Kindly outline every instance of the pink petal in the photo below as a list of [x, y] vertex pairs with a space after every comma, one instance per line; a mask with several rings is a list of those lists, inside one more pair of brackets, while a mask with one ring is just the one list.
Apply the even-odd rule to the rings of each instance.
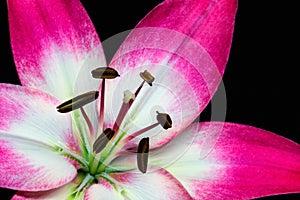
[[[181, 157], [167, 168], [185, 187], [194, 198], [199, 199], [249, 199], [271, 195], [300, 192], [300, 145], [267, 131], [253, 127], [231, 123], [215, 122], [208, 123], [195, 124], [190, 127], [173, 141], [164, 150], [164, 155], [159, 155], [156, 161], [161, 160], [165, 157], [171, 157], [173, 149], [180, 149], [180, 141], [183, 143], [194, 135], [193, 143]], [[207, 140], [213, 135], [219, 137], [212, 149], [208, 150], [203, 149]], [[205, 158], [200, 158], [201, 151], [210, 152]], [[195, 136], [195, 129], [199, 131]], [[150, 162], [156, 162], [155, 159]]]
[[136, 171], [127, 173], [117, 173], [111, 175], [116, 182], [117, 191], [108, 183], [101, 180], [100, 184], [91, 186], [86, 193], [86, 200], [95, 199], [99, 199], [100, 196], [104, 195], [104, 197], [110, 197], [109, 199], [159, 199], [163, 199], [174, 200], [179, 198], [187, 200], [192, 199], [183, 186], [169, 173], [163, 169], [159, 169], [153, 173], [145, 174]]
[[[198, 105], [197, 96], [188, 82], [188, 81], [175, 71], [162, 67], [159, 65], [154, 65], [147, 68], [154, 75], [156, 79], [151, 88], [148, 84], [144, 85], [131, 107], [124, 120], [122, 125], [120, 126], [120, 130], [130, 134], [157, 122], [156, 116], [157, 116], [156, 110], [157, 111], [169, 114], [173, 122], [172, 127], [168, 131], [159, 126], [145, 133], [142, 137], [146, 136], [151, 138], [151, 148], [154, 148], [167, 142], [191, 123], [199, 113], [200, 106]], [[118, 80], [108, 82], [107, 91], [114, 91], [106, 93], [105, 116], [106, 127], [112, 127], [121, 106], [124, 91], [129, 90], [134, 92], [142, 81], [139, 75], [139, 73], [145, 69], [136, 68], [125, 74]], [[127, 147], [131, 147], [138, 143], [140, 139], [140, 137], [132, 141]]]
[[8, 137], [0, 133], [0, 164], [1, 162], [0, 171], [1, 175], [0, 180], [0, 187], [8, 188], [16, 190], [35, 191], [41, 191], [59, 187], [73, 180], [77, 173], [77, 169], [65, 158], [58, 155], [58, 153], [44, 146], [40, 143], [13, 137]]
[[58, 101], [51, 96], [37, 90], [15, 85], [5, 84], [0, 84], [0, 92], [1, 96], [0, 101], [1, 108], [0, 113], [0, 132], [5, 133], [9, 135], [42, 142], [51, 147], [56, 147], [56, 145], [63, 145], [71, 150], [78, 151], [78, 144], [72, 133], [71, 126], [71, 120], [70, 116], [61, 114], [57, 112], [56, 107], [58, 105]]
[[70, 198], [70, 197], [75, 190], [77, 185], [74, 182], [74, 181], [62, 187], [55, 189], [47, 191], [41, 192], [19, 192], [15, 195], [13, 196], [12, 200], [38, 200], [53, 199], [62, 200]]
[[[135, 91], [142, 80], [137, 73], [147, 69], [157, 78], [154, 83], [158, 85], [144, 92], [149, 96], [144, 95], [144, 97], [150, 104], [142, 104], [140, 107], [154, 110], [160, 107], [171, 112], [170, 115], [182, 114], [183, 122], [179, 121], [173, 124], [179, 125], [182, 129], [174, 129], [170, 134], [166, 134], [161, 138], [156, 139], [154, 146], [159, 146], [167, 142], [192, 122], [206, 106], [215, 92], [221, 80], [228, 57], [232, 39], [235, 15], [237, 7], [237, 0], [222, 0], [218, 1], [198, 0], [181, 1], [177, 0], [165, 1], [159, 5], [142, 20], [125, 41], [115, 55], [110, 65], [115, 68], [120, 72], [121, 76], [120, 82], [113, 82], [111, 88], [118, 87]], [[121, 99], [118, 95], [121, 89], [113, 92], [113, 97], [108, 99], [109, 102], [117, 101]], [[117, 109], [120, 107], [117, 103], [112, 107]], [[140, 110], [144, 115], [150, 112]], [[187, 108], [183, 105], [192, 104]], [[157, 91], [158, 86], [162, 91]], [[187, 112], [189, 116], [185, 116]]]
[[237, 0], [166, 0], [158, 6], [151, 12], [138, 24], [137, 28], [150, 27], [157, 27], [170, 29], [185, 34], [200, 43], [210, 55], [219, 69], [221, 74], [223, 74], [228, 57], [232, 40], [232, 36], [234, 25], [234, 20], [238, 2]]
[[[207, 104], [217, 87], [226, 65], [231, 45], [235, 16], [237, 8], [237, 0], [221, 0], [217, 1], [207, 0], [190, 0], [186, 1], [180, 0], [167, 0], [160, 4], [147, 15], [136, 27], [122, 45], [114, 57], [111, 64], [122, 72], [131, 68], [157, 64], [172, 67], [182, 74], [182, 76], [189, 80], [191, 85], [203, 100], [205, 105]], [[173, 62], [179, 57], [184, 58], [176, 64]], [[196, 90], [204, 87], [205, 94], [201, 91]], [[205, 85], [209, 89], [210, 95], [205, 90]]]
[[84, 8], [78, 0], [26, 0], [22, 1], [16, 0], [8, 0], [9, 22], [12, 48], [16, 66], [22, 85], [34, 87], [47, 92], [51, 94], [61, 101], [74, 97], [74, 93], [78, 93], [92, 89], [98, 88], [97, 81], [93, 80], [90, 73], [91, 69], [105, 64], [105, 60], [101, 44], [94, 27]]
[[98, 184], [94, 184], [92, 185], [86, 190], [84, 198], [86, 200], [98, 200], [101, 196], [101, 200], [102, 199], [116, 200], [123, 199], [121, 194], [115, 191], [113, 187], [110, 183], [103, 179], [101, 179]]
[[71, 131], [71, 119], [67, 116], [60, 115], [56, 110], [57, 100], [50, 96], [39, 91], [19, 86], [4, 84], [0, 84], [0, 92], [1, 96], [0, 101], [1, 108], [0, 115], [0, 187], [21, 190], [35, 191], [40, 190], [45, 190], [58, 187], [69, 182], [76, 176], [77, 172], [73, 164], [69, 162], [66, 158], [59, 156], [58, 149], [69, 149], [75, 151], [79, 151], [75, 140]]

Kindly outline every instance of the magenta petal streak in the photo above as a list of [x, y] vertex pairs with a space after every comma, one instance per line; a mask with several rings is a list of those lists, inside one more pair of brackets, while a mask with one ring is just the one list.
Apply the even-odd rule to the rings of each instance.
[[[126, 39], [113, 58], [110, 65], [118, 70], [122, 74], [132, 74], [135, 68], [140, 71], [147, 69], [152, 72], [154, 76], [159, 77], [155, 82], [160, 86], [167, 88], [173, 93], [175, 97], [179, 97], [180, 102], [176, 104], [173, 97], [165, 92], [160, 94], [154, 90], [153, 95], [156, 99], [149, 104], [142, 104], [143, 108], [150, 107], [160, 106], [164, 108], [166, 112], [174, 113], [183, 115], [181, 120], [178, 116], [174, 117], [174, 124], [181, 126], [169, 130], [167, 134], [162, 134], [156, 138], [153, 146], [155, 147], [163, 145], [185, 128], [194, 120], [207, 105], [218, 87], [222, 77], [228, 57], [232, 39], [237, 2], [236, 0], [204, 1], [193, 0], [183, 1], [165, 1], [152, 10], [137, 26]], [[185, 80], [184, 90], [176, 84], [181, 79]], [[132, 86], [135, 79], [132, 78], [129, 81]], [[165, 100], [169, 97], [172, 97], [171, 101]], [[185, 105], [191, 104], [187, 110]], [[140, 83], [137, 80], [135, 88]], [[141, 113], [150, 113], [142, 110]], [[167, 106], [162, 105], [163, 101]], [[173, 81], [164, 81], [168, 79]], [[112, 106], [118, 108], [121, 106]]]
[[[82, 5], [78, 0], [59, 1], [53, 0], [42, 1], [34, 0], [26, 0], [22, 1], [16, 0], [8, 0], [9, 21], [11, 41], [14, 58], [20, 80], [23, 86], [32, 86], [50, 93], [60, 100], [71, 97], [80, 68], [83, 66], [87, 68], [89, 77], [90, 73], [89, 68], [101, 65], [105, 65], [105, 60], [100, 41], [92, 23]], [[98, 85], [94, 84], [95, 88]]]
[[60, 156], [54, 149], [58, 147], [74, 150], [78, 152], [78, 147], [77, 142], [71, 132], [71, 118], [63, 116], [56, 111], [57, 100], [51, 96], [36, 90], [14, 85], [4, 84], [0, 84], [0, 91], [1, 97], [0, 102], [1, 106], [0, 125], [0, 187], [5, 187], [18, 190], [37, 191], [55, 188], [65, 184], [72, 180], [77, 174], [76, 168], [65, 158]]
[[[152, 10], [137, 26], [121, 46], [110, 64], [120, 70], [130, 70], [130, 68], [138, 67], [142, 66], [146, 63], [166, 65], [173, 68], [186, 79], [197, 94], [200, 99], [200, 111], [204, 109], [216, 90], [220, 81], [226, 65], [231, 45], [234, 25], [235, 15], [237, 8], [237, 0], [222, 0], [218, 1], [206, 0], [190, 0], [186, 1], [178, 0], [169, 0], [162, 3]], [[182, 60], [175, 62], [180, 56]], [[167, 51], [169, 57], [165, 56]]]
[[218, 67], [221, 74], [223, 74], [230, 50], [234, 25], [234, 21], [237, 8], [238, 0], [167, 0], [160, 4], [141, 21], [137, 26], [137, 28], [148, 27], [157, 27], [170, 29], [184, 34], [199, 42], [206, 50], [210, 55]]
[[[200, 123], [198, 136], [196, 136], [193, 144], [188, 152], [178, 161], [171, 165], [169, 169], [172, 174], [181, 181], [196, 199], [248, 199], [277, 194], [300, 192], [300, 145], [273, 133], [257, 128], [244, 125], [220, 122], [208, 122], [206, 123]], [[211, 137], [208, 135], [215, 135], [219, 136], [218, 140], [211, 151], [205, 158], [197, 159], [203, 146], [206, 137]], [[193, 125], [182, 134], [188, 134], [189, 130], [193, 130], [197, 125]], [[179, 170], [184, 163], [185, 170]], [[184, 136], [180, 134], [179, 138]], [[222, 134], [218, 134], [219, 130]]]

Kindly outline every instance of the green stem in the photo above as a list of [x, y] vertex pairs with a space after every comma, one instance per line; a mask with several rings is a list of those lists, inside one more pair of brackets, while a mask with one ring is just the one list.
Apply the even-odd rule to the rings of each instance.
[[[105, 169], [111, 161], [114, 155], [113, 156], [113, 151], [117, 145], [118, 145], [121, 140], [126, 134], [126, 132], [123, 132], [121, 136], [120, 134], [120, 137], [115, 141], [111, 147], [112, 148], [105, 148], [103, 151], [103, 156], [101, 158], [97, 167], [96, 174], [100, 173], [104, 171], [105, 171]], [[108, 160], [108, 163], [106, 164], [103, 163]], [[107, 159], [110, 158], [109, 160]]]
[[99, 162], [97, 158], [96, 160], [96, 156], [94, 152], [92, 155], [92, 157], [90, 161], [90, 173], [93, 175], [95, 175], [97, 171], [99, 164]]
[[86, 175], [80, 184], [77, 188], [75, 192], [78, 193], [84, 188], [95, 181], [95, 178], [88, 173]]

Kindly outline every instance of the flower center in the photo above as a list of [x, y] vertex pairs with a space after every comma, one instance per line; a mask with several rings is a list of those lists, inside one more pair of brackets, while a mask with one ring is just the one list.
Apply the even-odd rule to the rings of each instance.
[[[120, 155], [136, 153], [137, 167], [141, 173], [146, 173], [147, 171], [150, 143], [149, 137], [143, 137], [137, 145], [129, 148], [122, 148], [127, 144], [134, 139], [160, 125], [165, 130], [172, 127], [172, 121], [170, 116], [166, 113], [156, 112], [157, 114], [156, 118], [157, 122], [149, 125], [139, 130], [129, 134], [119, 129], [125, 118], [146, 82], [151, 88], [155, 79], [151, 73], [146, 70], [140, 73], [142, 81], [134, 93], [133, 93], [128, 90], [124, 91], [124, 96], [122, 104], [113, 126], [108, 128], [104, 128], [105, 94], [105, 87], [106, 79], [114, 79], [120, 76], [118, 72], [114, 69], [109, 67], [100, 67], [91, 72], [93, 78], [102, 79], [102, 83], [100, 87], [101, 95], [99, 113], [98, 130], [95, 131], [89, 118], [83, 107], [87, 104], [96, 100], [99, 96], [99, 91], [91, 91], [75, 97], [57, 106], [58, 112], [65, 113], [79, 109], [84, 120], [85, 120], [89, 132], [87, 140], [83, 135], [80, 139], [79, 143], [87, 141], [93, 141], [92, 137], [97, 139], [90, 145], [88, 142], [84, 145], [88, 155], [82, 159], [79, 157], [70, 153], [66, 153], [67, 156], [79, 162], [82, 166], [80, 173], [85, 172], [87, 175], [88, 182], [97, 180], [97, 177], [110, 173], [118, 172], [119, 171], [109, 167], [111, 161]], [[85, 146], [91, 146], [90, 148]]]

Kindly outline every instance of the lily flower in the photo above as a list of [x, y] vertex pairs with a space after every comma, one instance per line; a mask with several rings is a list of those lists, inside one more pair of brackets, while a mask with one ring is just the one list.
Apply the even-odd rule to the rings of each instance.
[[238, 0], [166, 0], [153, 9], [136, 27], [122, 44], [110, 63], [107, 65], [102, 46], [94, 27], [85, 10], [78, 0], [7, 0], [9, 15], [11, 42], [15, 63], [22, 86], [7, 84], [0, 84], [0, 103], [1, 107], [0, 124], [0, 187], [19, 190], [12, 199], [20, 199], [248, 199], [277, 194], [300, 192], [300, 146], [294, 142], [265, 130], [245, 125], [226, 122], [193, 122], [210, 101], [221, 80], [229, 55]]

